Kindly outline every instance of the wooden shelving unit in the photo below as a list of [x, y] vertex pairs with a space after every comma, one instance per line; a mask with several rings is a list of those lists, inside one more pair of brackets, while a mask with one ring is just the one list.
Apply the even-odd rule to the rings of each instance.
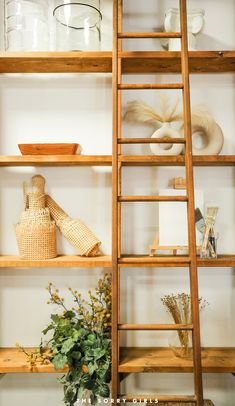
[[[192, 360], [185, 358], [176, 357], [170, 348], [143, 347], [133, 348], [126, 347], [121, 349], [119, 372], [124, 373], [160, 372], [166, 373], [191, 372], [193, 367]], [[67, 368], [60, 370], [56, 370], [52, 364], [42, 365], [38, 364], [31, 369], [28, 364], [25, 355], [16, 348], [0, 348], [0, 374], [17, 373], [59, 373], [66, 372]], [[202, 367], [204, 373], [235, 373], [235, 348], [206, 348], [202, 350]], [[33, 350], [31, 347], [29, 351]]]
[[[117, 74], [113, 69], [113, 61], [112, 52], [36, 52], [32, 53], [0, 53], [0, 74], [23, 73], [41, 73], [45, 74], [56, 73], [108, 73]], [[115, 163], [111, 155], [69, 156], [0, 156], [0, 167], [46, 166], [51, 167], [68, 166], [111, 166], [116, 164], [122, 166], [185, 166], [185, 156], [155, 156], [151, 155], [141, 156], [119, 154]], [[137, 348], [120, 348], [120, 361], [116, 372], [126, 374], [130, 373], [153, 372], [193, 372], [193, 360], [176, 357], [170, 348], [145, 348], [139, 347]], [[119, 49], [118, 56], [123, 74], [134, 74], [181, 73], [181, 52], [123, 52]], [[54, 259], [43, 261], [30, 261], [22, 260], [16, 256], [8, 256], [0, 255], [0, 270], [12, 268], [81, 268], [96, 267], [109, 268], [115, 263], [115, 259], [108, 255], [92, 258], [61, 255]], [[235, 71], [235, 51], [197, 51], [189, 53], [189, 73], [194, 74], [229, 73]], [[164, 256], [150, 257], [146, 255], [122, 255], [116, 262], [117, 266], [123, 268], [153, 267], [157, 268], [164, 267], [174, 268], [181, 267], [189, 267], [191, 261], [189, 256]], [[32, 370], [27, 363], [25, 355], [15, 348], [1, 348], [0, 353], [0, 374], [11, 373], [46, 373], [65, 372], [66, 369], [56, 372], [52, 364], [44, 365], [36, 365]], [[206, 373], [235, 373], [235, 348], [207, 348], [202, 350], [202, 370]], [[193, 166], [224, 167], [235, 165], [235, 155], [221, 155], [219, 156], [194, 156], [192, 160]], [[202, 268], [227, 267], [235, 267], [235, 255], [222, 255], [215, 259], [196, 259], [197, 267]], [[116, 247], [118, 252], [121, 247]]]
[[[31, 53], [0, 53], [0, 73], [112, 73], [112, 52], [33, 52]], [[147, 52], [138, 51], [134, 52], [123, 52], [120, 54], [122, 61], [123, 73], [127, 74], [142, 73], [179, 73], [181, 70], [181, 61], [179, 52], [165, 52], [167, 51]], [[235, 68], [235, 51], [222, 51], [197, 51], [189, 52], [189, 65], [190, 73], [221, 73], [234, 72]]]

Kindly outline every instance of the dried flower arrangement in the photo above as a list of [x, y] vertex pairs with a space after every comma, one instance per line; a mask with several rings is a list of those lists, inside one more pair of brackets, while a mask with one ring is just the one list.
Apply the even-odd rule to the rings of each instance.
[[[148, 125], [154, 128], [154, 132], [151, 137], [154, 138], [183, 138], [184, 115], [179, 106], [179, 98], [175, 102], [170, 100], [167, 94], [160, 94], [156, 108], [153, 108], [144, 102], [135, 100], [128, 103], [124, 118], [127, 122], [134, 123], [139, 123]], [[193, 142], [193, 151], [194, 155], [216, 155], [221, 152], [224, 142], [224, 138], [222, 130], [210, 113], [205, 105], [200, 104], [191, 108], [191, 115]], [[184, 153], [184, 149], [183, 145], [170, 143], [165, 145], [161, 144], [150, 144], [151, 151], [156, 155], [178, 155]], [[202, 145], [198, 144], [199, 139]]]
[[[129, 102], [127, 107], [126, 112], [124, 117], [127, 122], [134, 122], [143, 123], [152, 126], [158, 127], [165, 123], [181, 122], [181, 130], [183, 127], [183, 112], [179, 110], [179, 98], [172, 104], [167, 94], [161, 93], [159, 99], [159, 105], [154, 109], [145, 102], [136, 100]], [[214, 124], [214, 120], [210, 113], [205, 105], [197, 105], [191, 108], [191, 113], [192, 125], [196, 127], [200, 127], [205, 129], [205, 131], [212, 131]]]
[[52, 362], [55, 368], [59, 370], [68, 365], [68, 371], [59, 381], [63, 384], [64, 390], [64, 402], [66, 406], [74, 406], [78, 399], [88, 395], [92, 404], [97, 403], [99, 397], [107, 398], [109, 395], [109, 385], [111, 378], [111, 275], [105, 274], [103, 278], [98, 280], [97, 286], [94, 292], [88, 290], [88, 300], [83, 299], [81, 294], [76, 290], [68, 288], [73, 298], [74, 305], [70, 310], [65, 304], [64, 298], [60, 296], [59, 290], [50, 283], [47, 289], [50, 296], [48, 304], [56, 304], [61, 308], [62, 312], [55, 314], [51, 314], [51, 323], [43, 330], [43, 334], [52, 333], [52, 337], [43, 345], [41, 341], [40, 348], [33, 352], [29, 352], [18, 344], [17, 347], [24, 352], [32, 370], [38, 364], [45, 364]]
[[[182, 292], [182, 293], [166, 295], [160, 299], [167, 310], [167, 311], [172, 317], [176, 324], [192, 324], [191, 303], [191, 297], [189, 294]], [[190, 348], [190, 344], [191, 332], [189, 331], [184, 330], [180, 331], [177, 331], [179, 340], [181, 347], [176, 353], [183, 356], [189, 356], [191, 352]], [[199, 299], [199, 308], [201, 312], [208, 304], [206, 300], [201, 297]]]

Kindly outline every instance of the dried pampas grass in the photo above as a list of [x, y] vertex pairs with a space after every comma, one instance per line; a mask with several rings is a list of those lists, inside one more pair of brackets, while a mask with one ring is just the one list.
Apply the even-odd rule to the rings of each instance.
[[165, 95], [161, 95], [160, 97], [158, 110], [155, 110], [149, 106], [149, 105], [142, 101], [135, 101], [129, 102], [126, 112], [124, 116], [124, 119], [129, 122], [135, 122], [147, 124], [155, 126], [166, 122], [170, 122], [177, 121], [181, 120], [182, 115], [177, 112], [179, 103], [179, 99], [172, 107], [169, 102], [169, 98]]
[[206, 106], [201, 104], [202, 105], [197, 105], [192, 108], [191, 111], [191, 116], [192, 126], [199, 129], [203, 129], [206, 134], [206, 132], [210, 132], [212, 131], [215, 124], [215, 120], [214, 119], [209, 112]]
[[133, 101], [128, 103], [127, 111], [126, 112], [124, 116], [124, 119], [128, 122], [135, 122], [153, 125], [160, 124], [158, 123], [162, 122], [162, 117], [148, 105], [142, 101]]
[[[170, 103], [168, 95], [162, 94], [159, 99], [159, 107], [155, 110], [149, 105], [142, 101], [137, 101], [137, 100], [129, 102], [125, 113], [124, 118], [127, 122], [133, 122], [145, 124], [156, 127], [161, 126], [162, 123], [169, 123], [183, 121], [183, 112], [179, 111], [179, 99], [174, 103]], [[205, 105], [195, 105], [191, 110], [191, 116], [192, 126], [198, 129], [202, 129], [206, 132], [210, 132], [215, 124], [215, 121], [209, 112]], [[184, 127], [182, 122], [181, 129]]]

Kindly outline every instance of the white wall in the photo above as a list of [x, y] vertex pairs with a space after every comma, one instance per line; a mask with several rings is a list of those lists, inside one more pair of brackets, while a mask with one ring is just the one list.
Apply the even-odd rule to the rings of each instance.
[[[81, 142], [84, 154], [111, 154], [111, 75], [79, 75], [1, 75], [0, 80], [0, 154], [18, 155], [17, 142]], [[78, 168], [5, 168], [0, 170], [1, 199], [0, 208], [0, 252], [4, 254], [17, 254], [13, 225], [18, 220], [22, 207], [22, 181], [36, 173], [44, 174], [47, 180], [47, 189], [72, 216], [82, 218], [102, 240], [104, 253], [111, 253], [111, 174], [108, 168]], [[10, 269], [0, 271], [0, 346], [13, 346], [17, 340], [24, 345], [35, 345], [39, 343], [41, 330], [47, 323], [52, 309], [46, 305], [47, 295], [45, 288], [49, 281], [53, 281], [63, 292], [71, 285], [84, 292], [95, 285], [96, 278], [103, 270], [95, 269]], [[188, 269], [144, 269], [122, 269], [122, 322], [170, 322], [161, 304], [160, 297], [168, 293], [188, 290]], [[202, 314], [202, 343], [206, 346], [234, 346], [235, 330], [233, 323], [235, 294], [235, 282], [233, 268], [200, 269], [200, 294], [209, 301], [210, 305]], [[220, 236], [218, 247], [220, 253], [233, 253], [235, 249], [235, 177], [233, 168], [195, 168], [195, 185], [204, 191], [205, 203], [216, 203], [220, 206], [217, 225]], [[192, 104], [206, 103], [224, 132], [225, 141], [223, 154], [235, 154], [234, 130], [235, 126], [234, 110], [235, 106], [234, 74], [195, 76], [191, 77], [192, 89]], [[0, 382], [0, 406], [62, 405], [62, 389], [56, 381], [54, 375], [6, 375]], [[203, 7], [206, 12], [206, 26], [198, 44], [199, 49], [235, 49], [234, 0], [227, 0], [225, 7], [219, 0], [209, 1], [189, 1], [191, 7]], [[157, 226], [157, 204], [130, 204], [123, 207], [123, 253], [148, 253], [148, 247], [153, 241]], [[153, 374], [145, 375], [130, 375], [123, 385], [123, 391], [130, 393], [190, 393], [192, 389], [192, 379], [190, 375]], [[184, 173], [183, 168], [124, 168], [123, 193], [150, 194], [168, 186], [169, 179]], [[165, 9], [169, 6], [176, 6], [176, 2], [129, 0], [125, 26], [128, 30], [158, 28], [162, 23]], [[211, 398], [217, 406], [233, 406], [235, 402], [235, 378], [230, 375], [209, 375], [204, 376], [206, 398]], [[130, 333], [122, 337], [123, 343], [129, 345], [168, 345], [169, 334], [163, 333], [146, 333]], [[123, 100], [125, 105], [128, 100], [142, 98], [154, 106], [158, 98], [158, 92], [125, 93]], [[152, 129], [125, 125], [123, 133], [131, 136], [135, 134], [150, 135]], [[105, 30], [109, 35], [111, 44], [111, 0], [103, 1], [106, 17]], [[124, 78], [128, 81], [165, 81], [162, 76]], [[59, 252], [72, 253], [72, 249], [59, 237]], [[159, 44], [155, 41], [143, 42], [146, 49], [160, 49]], [[148, 153], [148, 146], [132, 149], [136, 153]], [[139, 48], [134, 42], [125, 46]], [[174, 81], [174, 77], [167, 76], [167, 80]], [[131, 152], [127, 147], [125, 153]]]

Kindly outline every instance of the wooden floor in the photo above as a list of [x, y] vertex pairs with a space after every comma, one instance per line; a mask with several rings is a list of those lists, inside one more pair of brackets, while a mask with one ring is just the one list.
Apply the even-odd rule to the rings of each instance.
[[[119, 372], [126, 373], [157, 372], [192, 372], [192, 360], [176, 357], [170, 348], [150, 348], [138, 347], [136, 348], [122, 348], [120, 359]], [[55, 371], [53, 364], [45, 365], [38, 364], [31, 370], [24, 354], [16, 348], [2, 348], [0, 351], [0, 374], [11, 373], [46, 373], [65, 372], [66, 370]], [[207, 348], [202, 351], [202, 358], [203, 372], [208, 373], [235, 373], [235, 348]]]

